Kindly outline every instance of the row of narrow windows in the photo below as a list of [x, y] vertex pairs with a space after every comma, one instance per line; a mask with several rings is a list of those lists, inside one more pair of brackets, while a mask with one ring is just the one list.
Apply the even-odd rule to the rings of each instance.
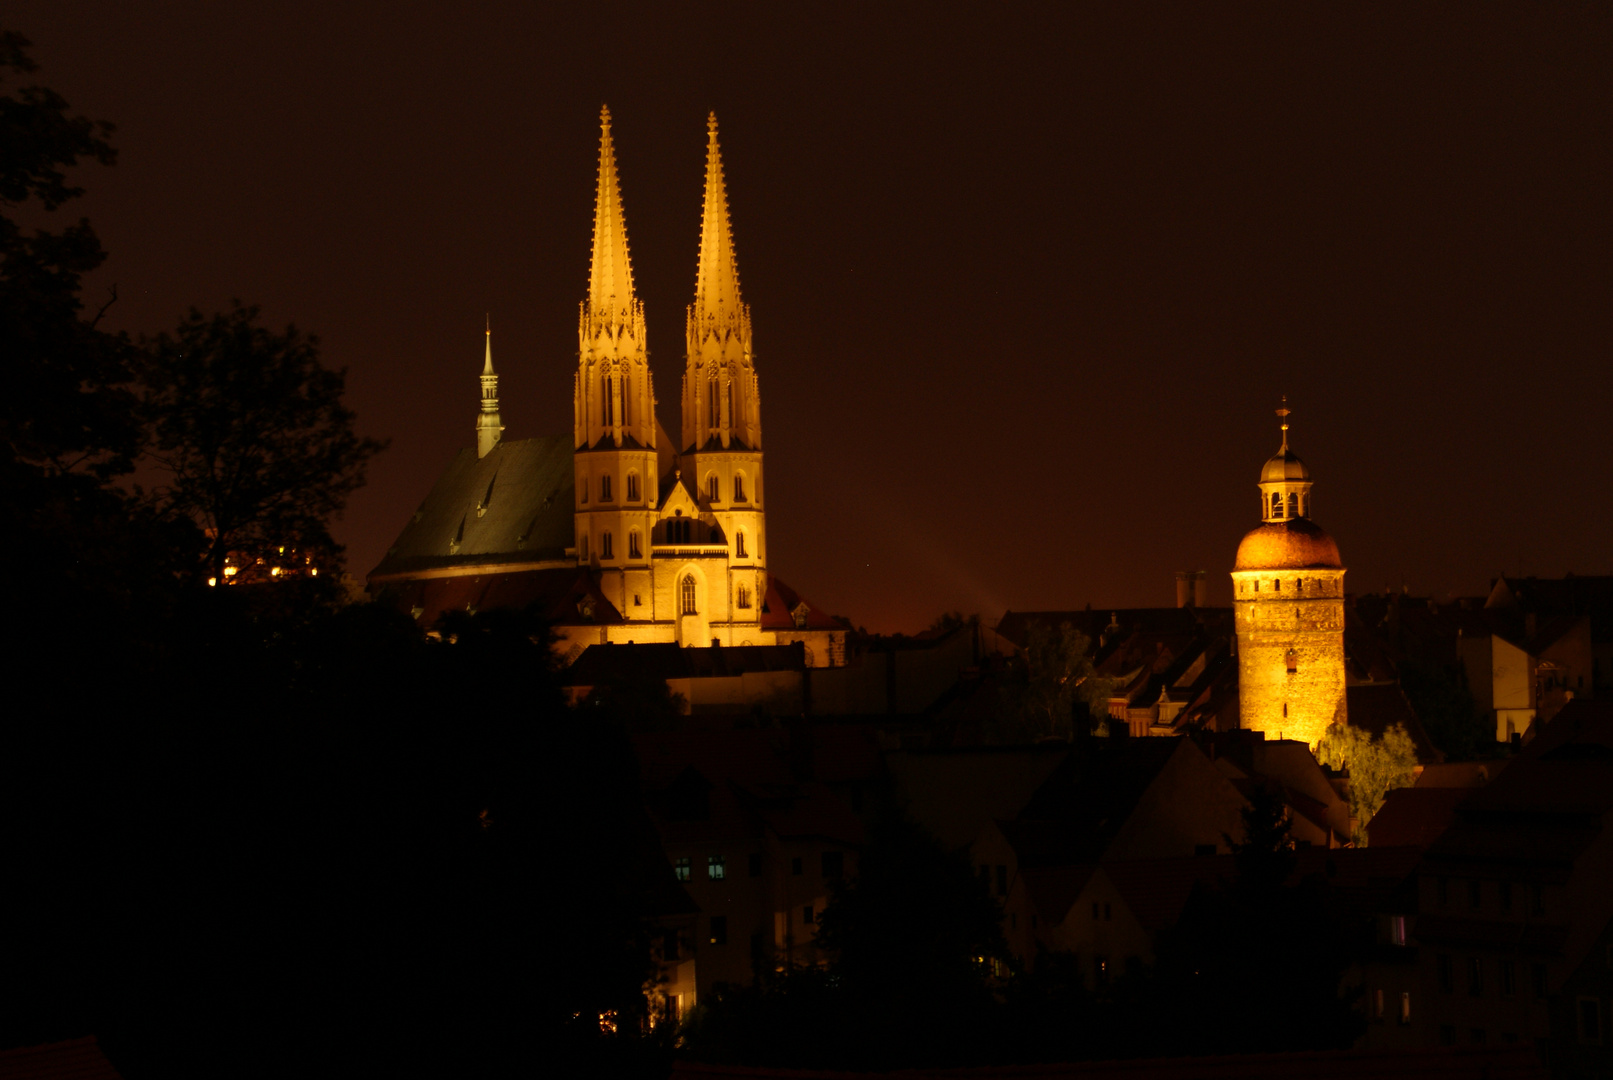
[[[686, 574], [680, 581], [679, 591], [680, 597], [679, 609], [681, 615], [697, 615], [697, 584], [692, 574]], [[736, 608], [749, 609], [751, 605], [751, 594], [747, 585], [740, 584], [735, 588]]]
[[[670, 544], [690, 544], [692, 534], [692, 519], [678, 518], [667, 521], [666, 542]], [[599, 557], [603, 560], [614, 559], [613, 534], [610, 530], [600, 534], [599, 545]], [[635, 529], [628, 532], [628, 558], [637, 560], [643, 558], [640, 532]], [[737, 531], [735, 535], [735, 558], [748, 558], [747, 546], [744, 531]], [[589, 561], [589, 537], [587, 533], [579, 536], [579, 556], [582, 561]]]
[[[626, 480], [626, 501], [635, 503], [641, 500], [641, 490], [639, 476], [636, 471], [629, 471]], [[732, 481], [732, 502], [743, 503], [749, 501], [743, 475], [735, 475]], [[604, 503], [613, 501], [613, 480], [611, 474], [604, 474], [599, 481], [599, 500]], [[714, 503], [721, 501], [721, 480], [714, 472], [708, 477], [706, 486], [708, 498]], [[580, 502], [588, 503], [588, 488], [585, 483]]]
[[[1286, 499], [1282, 492], [1273, 492], [1269, 498], [1269, 516], [1275, 519], [1282, 519], [1309, 516], [1310, 500], [1308, 496], [1304, 497], [1295, 492], [1287, 492]], [[1263, 510], [1266, 510], [1266, 497], [1262, 496]]]
[[[1240, 582], [1239, 589], [1240, 594], [1249, 592], [1252, 583], [1252, 591], [1258, 594], [1261, 590], [1261, 583], [1258, 579], [1252, 582]], [[1301, 577], [1294, 579], [1292, 591], [1303, 595], [1306, 589], [1306, 579]], [[1311, 579], [1311, 593], [1316, 594], [1322, 594], [1325, 590], [1325, 582], [1317, 579]], [[1281, 578], [1273, 578], [1269, 583], [1270, 587], [1267, 591], [1276, 592], [1283, 592], [1283, 583]]]

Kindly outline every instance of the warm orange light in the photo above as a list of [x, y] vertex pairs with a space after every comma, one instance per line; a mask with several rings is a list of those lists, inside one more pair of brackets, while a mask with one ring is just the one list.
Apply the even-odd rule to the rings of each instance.
[[217, 577], [208, 577], [207, 583], [209, 587], [215, 587], [217, 584]]
[[281, 568], [277, 567], [271, 568], [271, 576], [279, 576], [281, 572]]
[[224, 574], [226, 578], [235, 576], [239, 572], [239, 568], [235, 566], [226, 566], [224, 569]]

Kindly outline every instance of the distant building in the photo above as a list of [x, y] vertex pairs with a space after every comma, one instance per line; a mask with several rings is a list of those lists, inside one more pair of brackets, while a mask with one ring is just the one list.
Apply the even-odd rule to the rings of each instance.
[[480, 380], [476, 451], [461, 450], [368, 579], [371, 591], [428, 625], [444, 611], [534, 605], [555, 624], [568, 660], [592, 644], [667, 642], [683, 646], [772, 646], [800, 642], [812, 667], [843, 665], [847, 628], [785, 587], [769, 572], [759, 387], [753, 356], [749, 307], [741, 299], [715, 116], [709, 119], [704, 213], [694, 299], [687, 312], [687, 346], [681, 396], [682, 437], [675, 445], [655, 416], [656, 399], [647, 358], [644, 309], [635, 294], [608, 110], [603, 114], [589, 291], [581, 307], [572, 436], [505, 441], [489, 333]]

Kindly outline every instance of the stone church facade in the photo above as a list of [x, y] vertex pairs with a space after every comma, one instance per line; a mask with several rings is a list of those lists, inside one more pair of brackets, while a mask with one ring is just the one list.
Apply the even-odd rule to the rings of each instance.
[[686, 313], [686, 351], [681, 390], [681, 436], [675, 444], [659, 422], [646, 344], [644, 308], [635, 292], [609, 114], [603, 111], [588, 297], [581, 303], [572, 437], [504, 441], [489, 334], [482, 375], [476, 451], [461, 450], [369, 579], [370, 588], [430, 626], [446, 611], [504, 607], [535, 608], [555, 625], [563, 651], [574, 657], [590, 644], [673, 642], [687, 647], [801, 644], [812, 667], [844, 664], [846, 629], [769, 573], [760, 399], [749, 308], [742, 300], [715, 116], [709, 117], [704, 209], [694, 298]]

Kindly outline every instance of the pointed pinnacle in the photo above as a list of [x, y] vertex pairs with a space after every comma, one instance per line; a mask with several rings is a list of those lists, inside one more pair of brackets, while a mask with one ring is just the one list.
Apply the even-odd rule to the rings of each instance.
[[495, 374], [492, 361], [491, 352], [490, 327], [490, 314], [487, 321], [485, 359], [483, 375], [487, 376]]
[[596, 315], [611, 310], [629, 310], [633, 300], [633, 286], [624, 215], [620, 193], [608, 107], [601, 107], [601, 131], [589, 297], [589, 306]]
[[741, 303], [736, 257], [732, 238], [716, 116], [713, 112], [708, 115], [708, 152], [704, 203], [695, 304], [696, 310], [725, 312]]

